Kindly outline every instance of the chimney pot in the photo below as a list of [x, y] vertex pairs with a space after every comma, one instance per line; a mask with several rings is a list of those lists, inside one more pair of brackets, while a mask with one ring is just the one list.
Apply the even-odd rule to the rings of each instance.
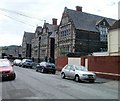
[[57, 25], [57, 19], [55, 18], [52, 19], [52, 24], [55, 25]]
[[82, 12], [82, 7], [80, 6], [76, 6], [76, 11], [78, 11]]

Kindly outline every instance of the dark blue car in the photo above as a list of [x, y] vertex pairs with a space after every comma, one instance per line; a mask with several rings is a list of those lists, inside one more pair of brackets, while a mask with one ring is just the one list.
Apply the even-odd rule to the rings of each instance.
[[42, 62], [38, 64], [36, 68], [36, 71], [39, 71], [43, 73], [50, 73], [55, 74], [56, 72], [55, 64], [54, 63]]

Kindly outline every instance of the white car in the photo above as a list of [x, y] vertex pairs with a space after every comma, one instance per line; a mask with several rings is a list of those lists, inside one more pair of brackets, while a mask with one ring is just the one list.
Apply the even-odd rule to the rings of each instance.
[[71, 78], [78, 82], [79, 81], [88, 81], [93, 83], [94, 81], [95, 83], [96, 75], [92, 72], [88, 71], [86, 67], [82, 66], [74, 65], [67, 65], [64, 67], [63, 68], [61, 71], [61, 76], [63, 79], [67, 77]]
[[13, 62], [14, 65], [19, 66], [20, 66], [21, 60], [19, 59], [15, 59]]

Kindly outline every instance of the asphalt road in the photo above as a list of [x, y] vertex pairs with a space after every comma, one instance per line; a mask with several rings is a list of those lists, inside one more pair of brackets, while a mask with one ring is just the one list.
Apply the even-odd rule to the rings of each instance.
[[[66, 79], [61, 79], [61, 78], [58, 72], [56, 75], [50, 74], [45, 74], [37, 72], [33, 69], [29, 69], [20, 67], [14, 66], [14, 70], [15, 70], [17, 76], [15, 80], [13, 81], [6, 81], [2, 82], [2, 99], [118, 99], [118, 81], [106, 79], [97, 78], [96, 82], [94, 83], [78, 83], [72, 80]], [[1, 82], [0, 84], [1, 86]]]

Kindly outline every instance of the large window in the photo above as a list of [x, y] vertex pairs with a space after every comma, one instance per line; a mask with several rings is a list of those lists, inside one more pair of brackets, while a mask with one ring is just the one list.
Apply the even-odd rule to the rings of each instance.
[[67, 37], [68, 38], [70, 36], [71, 32], [71, 26], [69, 22], [68, 24], [60, 26], [60, 33], [59, 37], [60, 35], [60, 40], [62, 40]]
[[100, 41], [106, 42], [107, 41], [107, 37], [108, 31], [107, 27], [103, 26], [105, 27], [101, 26], [99, 27], [100, 33]]

